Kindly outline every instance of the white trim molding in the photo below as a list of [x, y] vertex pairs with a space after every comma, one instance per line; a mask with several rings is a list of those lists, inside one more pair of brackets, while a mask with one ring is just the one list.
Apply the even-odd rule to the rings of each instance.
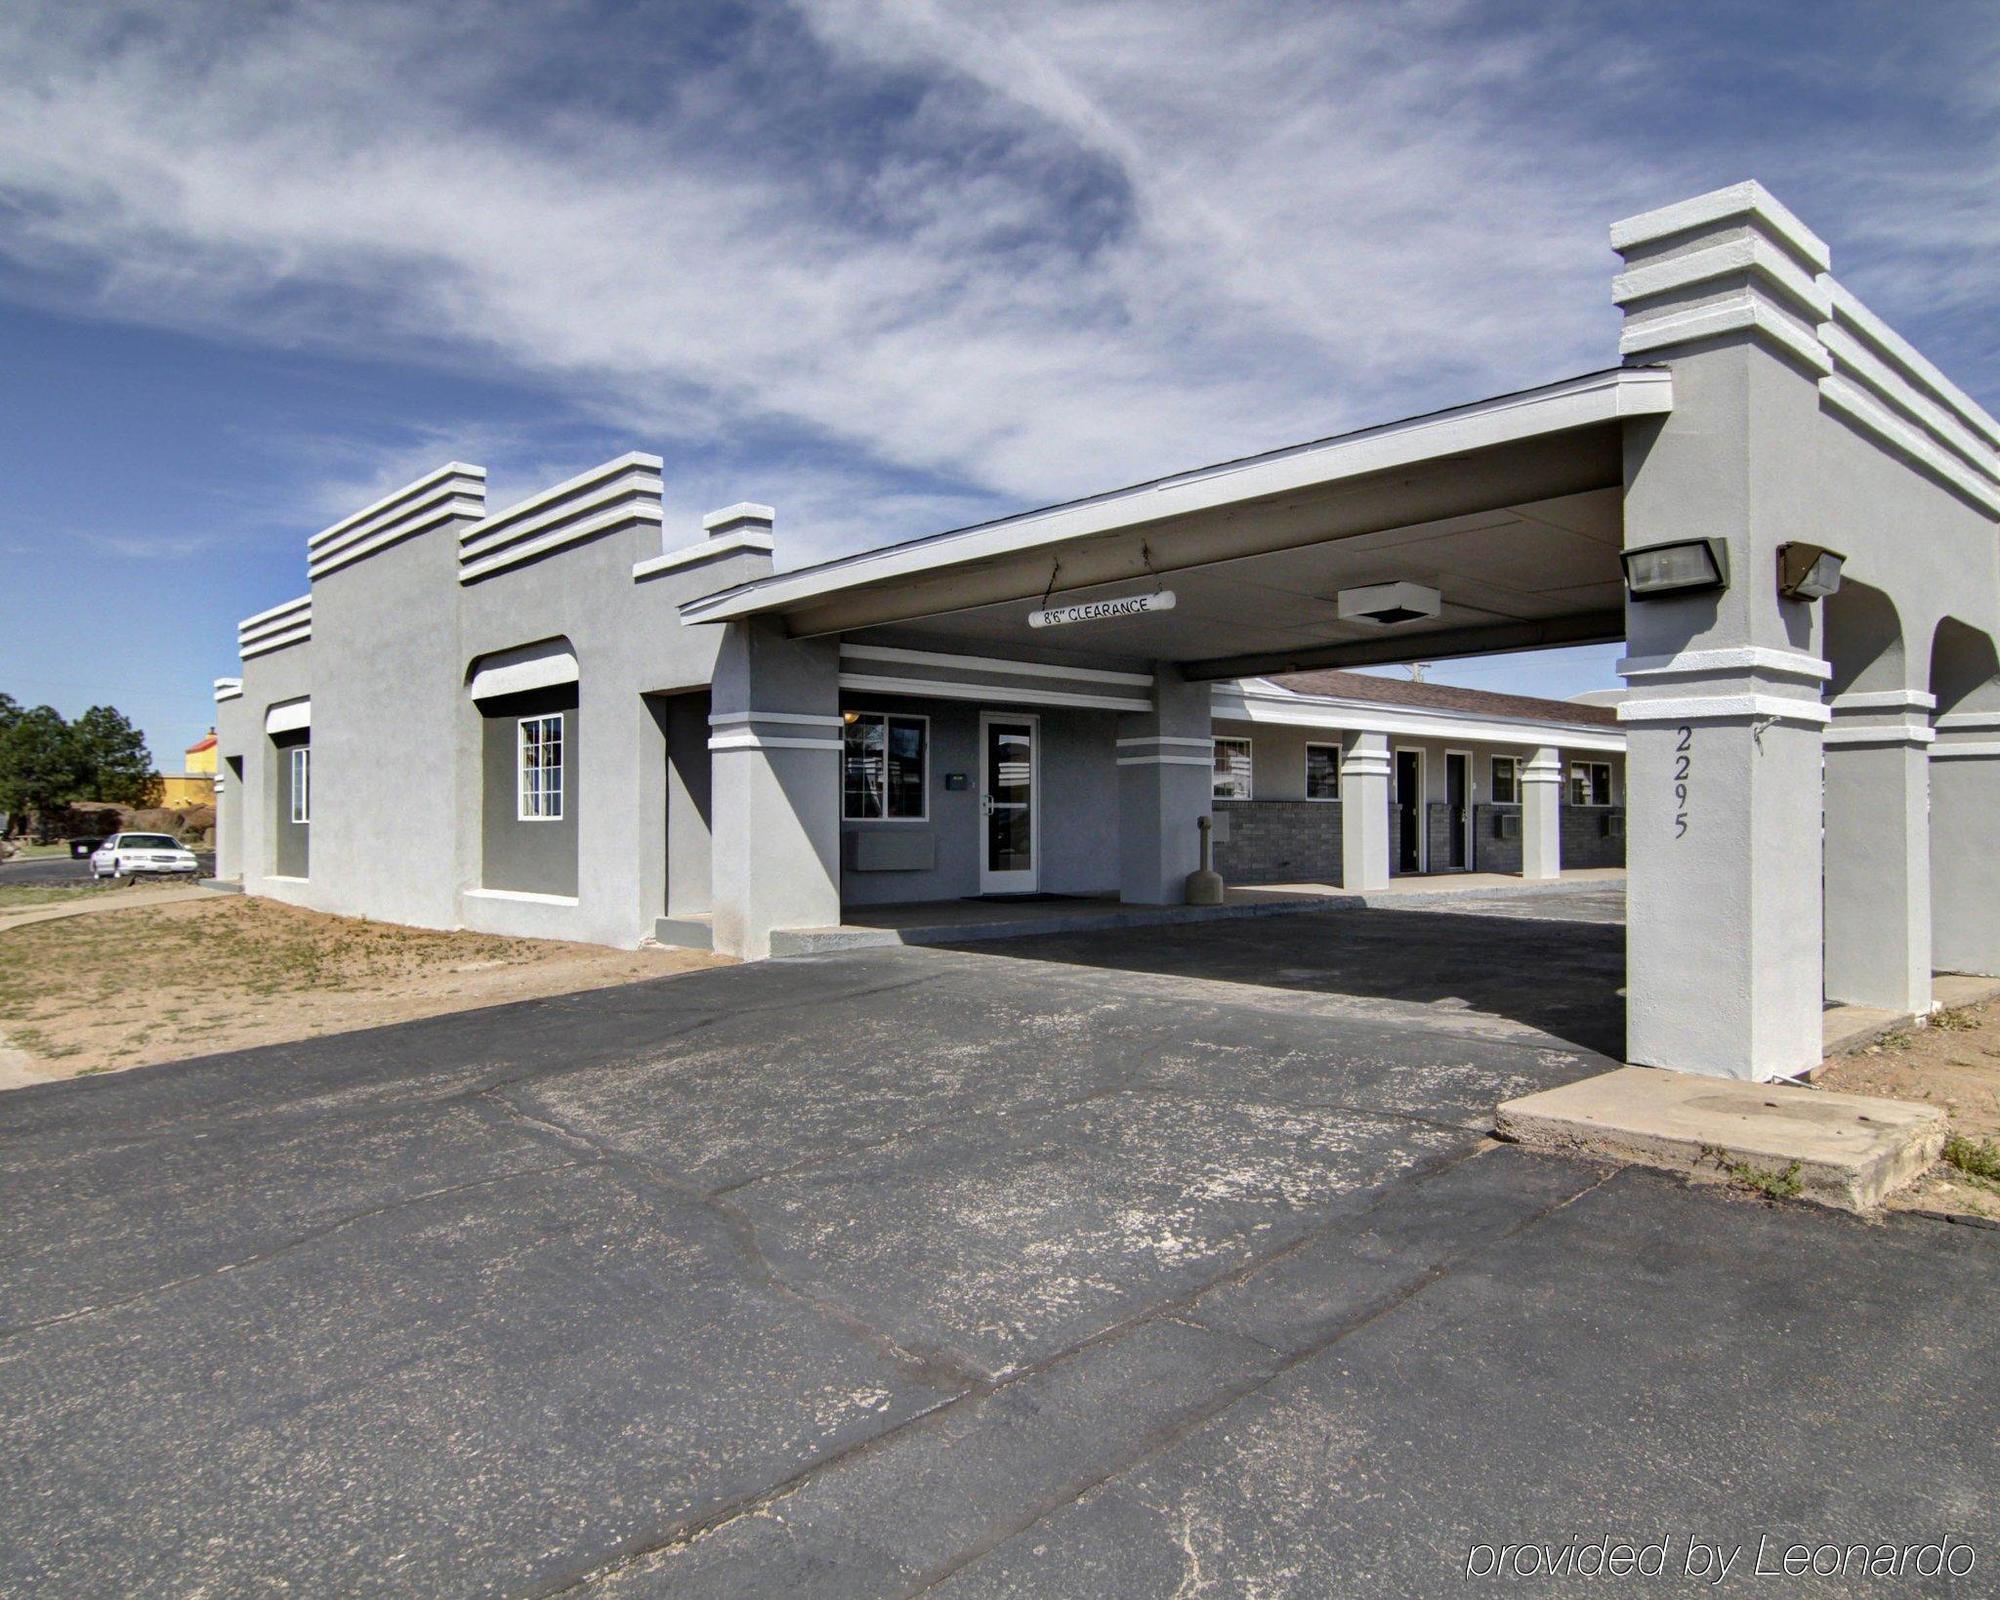
[[243, 681], [239, 678], [219, 678], [214, 681], [214, 699], [218, 702], [241, 698], [243, 694]]
[[1933, 729], [1903, 722], [1860, 726], [1830, 726], [1824, 734], [1824, 743], [1829, 746], [1868, 746], [1901, 745], [1922, 746], [1932, 744], [1937, 737]]
[[641, 524], [663, 526], [661, 457], [632, 451], [559, 484], [462, 530], [459, 547], [460, 583], [465, 585], [572, 545]]
[[579, 906], [579, 897], [536, 892], [479, 887], [462, 890], [465, 897], [471, 899], [545, 905], [572, 908]]
[[971, 672], [980, 671], [1014, 675], [1067, 679], [1079, 682], [1153, 688], [1156, 681], [1153, 674], [1107, 670], [1009, 658], [964, 655], [898, 647], [842, 643], [839, 648], [840, 659], [926, 666]]
[[309, 593], [246, 619], [238, 624], [239, 657], [245, 659], [309, 641], [312, 636], [313, 599]]
[[844, 741], [765, 736], [748, 727], [712, 736], [708, 742], [710, 752], [739, 752], [769, 750], [803, 750], [841, 752], [844, 748]]
[[273, 705], [268, 708], [264, 720], [265, 733], [269, 735], [311, 729], [311, 699], [307, 697]]
[[1932, 761], [1947, 760], [2000, 758], [2000, 741], [1955, 741], [1948, 740], [1937, 742], [1930, 747], [1930, 757]]
[[485, 514], [486, 469], [454, 461], [405, 486], [308, 539], [308, 576], [313, 581], [395, 544], [438, 527], [461, 521], [475, 521]]
[[1898, 689], [1892, 690], [1850, 692], [1836, 696], [1829, 703], [1837, 716], [1852, 712], [1895, 710], [1932, 711], [1936, 705], [1936, 697], [1923, 691]]
[[815, 727], [840, 728], [845, 725], [845, 718], [840, 715], [812, 714], [758, 711], [711, 714], [708, 720], [709, 725], [716, 728], [762, 723]]
[[1155, 708], [1152, 699], [1060, 692], [1027, 685], [967, 682], [886, 675], [843, 673], [838, 674], [838, 686], [843, 689], [907, 695], [917, 698], [937, 698], [1131, 712], [1150, 712]]
[[743, 529], [714, 536], [702, 542], [677, 549], [635, 563], [632, 569], [633, 581], [641, 581], [667, 571], [679, 570], [738, 553], [774, 553], [775, 538], [767, 532]]
[[1833, 671], [1829, 662], [1804, 652], [1755, 646], [1688, 651], [1675, 656], [1632, 657], [1620, 660], [1614, 669], [1626, 679], [1688, 677], [1727, 672], [1748, 673], [1818, 682], [1830, 680]]
[[681, 614], [688, 622], [713, 622], [802, 608], [853, 590], [903, 584], [915, 576], [1010, 558], [1035, 558], [1076, 541], [1290, 492], [1327, 486], [1374, 474], [1639, 416], [1665, 414], [1674, 404], [1671, 374], [1663, 370], [1623, 367], [1217, 465], [1111, 492], [808, 567], [787, 571], [682, 603]]
[[1620, 723], [1640, 725], [1728, 720], [1759, 720], [1821, 727], [1831, 720], [1831, 712], [1824, 702], [1795, 697], [1751, 694], [1725, 695], [1631, 700], [1618, 705]]
[[469, 698], [480, 700], [580, 682], [579, 662], [565, 639], [484, 655], [475, 667], [469, 686]]

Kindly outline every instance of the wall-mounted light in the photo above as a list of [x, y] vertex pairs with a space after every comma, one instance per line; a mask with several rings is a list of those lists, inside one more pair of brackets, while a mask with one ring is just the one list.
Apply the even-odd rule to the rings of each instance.
[[1629, 597], [1639, 600], [1727, 588], [1730, 579], [1726, 547], [1721, 539], [1699, 538], [1621, 552]]
[[1791, 542], [1780, 546], [1777, 552], [1779, 593], [1787, 598], [1809, 601], [1826, 598], [1840, 589], [1844, 555], [1805, 542]]

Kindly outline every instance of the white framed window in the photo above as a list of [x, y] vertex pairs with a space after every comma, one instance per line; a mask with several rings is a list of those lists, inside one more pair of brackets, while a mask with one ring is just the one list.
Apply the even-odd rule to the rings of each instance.
[[1307, 800], [1334, 801], [1340, 799], [1339, 780], [1340, 747], [1336, 745], [1308, 743], [1305, 748], [1305, 796]]
[[1570, 767], [1569, 802], [1572, 806], [1587, 806], [1608, 807], [1613, 805], [1611, 764], [1605, 762], [1573, 762]]
[[926, 716], [844, 711], [842, 807], [843, 820], [923, 821], [927, 819], [929, 720]]
[[518, 793], [517, 820], [561, 820], [564, 815], [564, 712], [520, 718], [518, 726]]
[[290, 821], [295, 824], [309, 824], [311, 819], [310, 810], [310, 746], [294, 746], [290, 752]]
[[1214, 745], [1213, 799], [1248, 800], [1252, 798], [1252, 741], [1247, 738], [1215, 738]]
[[1493, 804], [1516, 804], [1520, 802], [1519, 772], [1519, 757], [1507, 755], [1495, 755], [1490, 758], [1490, 797]]

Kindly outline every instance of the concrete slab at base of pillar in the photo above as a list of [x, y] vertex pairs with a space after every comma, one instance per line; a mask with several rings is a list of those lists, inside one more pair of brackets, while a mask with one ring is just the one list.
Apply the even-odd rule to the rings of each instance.
[[1799, 1198], [1850, 1211], [1868, 1211], [1918, 1176], [1939, 1157], [1947, 1134], [1946, 1117], [1938, 1108], [1884, 1099], [1629, 1066], [1503, 1104], [1496, 1111], [1499, 1136], [1552, 1153], [1651, 1166], [1707, 1181], [1730, 1181], [1735, 1163], [1761, 1174], [1784, 1175], [1796, 1164]]

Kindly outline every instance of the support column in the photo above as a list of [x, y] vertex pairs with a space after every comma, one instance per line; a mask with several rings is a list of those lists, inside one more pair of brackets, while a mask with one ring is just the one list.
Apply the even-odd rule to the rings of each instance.
[[1556, 747], [1536, 747], [1521, 769], [1522, 819], [1522, 877], [1526, 880], [1551, 880], [1560, 876], [1562, 770], [1561, 753]]
[[1929, 767], [1931, 695], [1908, 689], [1843, 694], [1831, 703], [1833, 722], [1824, 734], [1824, 789], [1825, 995], [1829, 999], [1926, 1016], [1931, 1006], [1932, 935]]
[[1120, 900], [1127, 903], [1163, 905], [1184, 904], [1187, 877], [1199, 867], [1199, 820], [1211, 813], [1214, 780], [1213, 727], [1210, 684], [1186, 682], [1173, 664], [1155, 664], [1154, 710], [1118, 718]]
[[1627, 1060], [1635, 1063], [1760, 1081], [1805, 1071], [1822, 1060], [1821, 733], [1829, 713], [1816, 695], [1826, 664], [1800, 652], [1741, 648], [1684, 653], [1667, 661], [1636, 659], [1620, 664], [1635, 693], [1619, 710], [1627, 728], [1628, 906], [1627, 953]]
[[1391, 841], [1390, 810], [1391, 753], [1386, 733], [1343, 733], [1340, 775], [1343, 889], [1363, 891], [1385, 888], [1390, 880]]
[[750, 961], [770, 956], [772, 930], [836, 925], [840, 919], [838, 854], [841, 736], [836, 639], [793, 640], [770, 618], [729, 623], [714, 675], [711, 716], [713, 851], [713, 935], [715, 949]]
[[1932, 964], [1939, 971], [2000, 977], [2000, 848], [1996, 848], [1995, 820], [2000, 817], [2000, 711], [1947, 712], [1936, 721], [1936, 741], [1929, 749], [1930, 832], [1929, 848], [1932, 865]]

